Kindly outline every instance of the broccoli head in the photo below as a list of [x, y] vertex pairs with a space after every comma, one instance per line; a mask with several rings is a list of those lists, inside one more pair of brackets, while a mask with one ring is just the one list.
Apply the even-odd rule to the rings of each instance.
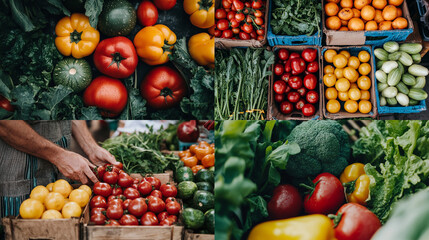
[[349, 160], [351, 149], [347, 133], [343, 130], [341, 125], [337, 122], [332, 120], [310, 120], [302, 123], [293, 129], [291, 133], [288, 137], [288, 141], [297, 143], [300, 147], [301, 151], [299, 154], [291, 156], [287, 164], [286, 171], [291, 177], [302, 178], [313, 177], [323, 172], [328, 172], [336, 176], [339, 176], [347, 165]]

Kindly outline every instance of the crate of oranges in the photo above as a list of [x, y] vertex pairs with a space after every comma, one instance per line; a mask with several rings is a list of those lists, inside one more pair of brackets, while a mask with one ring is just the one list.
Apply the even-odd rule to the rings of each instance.
[[17, 217], [6, 217], [1, 220], [5, 230], [6, 239], [80, 239], [80, 225], [82, 222], [81, 214], [86, 207], [92, 194], [91, 188], [86, 185], [75, 186], [75, 190], [66, 180], [61, 179], [46, 186], [38, 185], [31, 192], [30, 197], [22, 202], [20, 206], [20, 215]]
[[404, 41], [413, 31], [413, 23], [405, 0], [324, 0], [323, 13], [322, 15], [324, 24], [323, 30], [326, 35], [326, 45], [370, 45], [383, 43], [389, 41]]
[[377, 115], [376, 100], [374, 83], [374, 65], [371, 47], [367, 46], [359, 47], [322, 47], [322, 54], [323, 79], [322, 90], [323, 94], [322, 100], [324, 117], [330, 119], [369, 117], [375, 118]]

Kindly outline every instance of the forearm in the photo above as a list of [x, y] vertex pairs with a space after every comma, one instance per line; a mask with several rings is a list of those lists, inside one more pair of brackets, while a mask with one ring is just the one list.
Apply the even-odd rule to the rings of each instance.
[[10, 121], [4, 120], [0, 122], [0, 138], [6, 143], [18, 150], [45, 160], [49, 161], [56, 165], [57, 157], [65, 152], [65, 150], [52, 142], [46, 139], [41, 136], [31, 128], [28, 124], [21, 120], [17, 121]]
[[93, 153], [95, 147], [99, 146], [98, 145], [95, 141], [88, 129], [85, 121], [77, 120], [73, 120], [72, 123], [72, 133], [77, 142], [84, 152], [89, 156]]

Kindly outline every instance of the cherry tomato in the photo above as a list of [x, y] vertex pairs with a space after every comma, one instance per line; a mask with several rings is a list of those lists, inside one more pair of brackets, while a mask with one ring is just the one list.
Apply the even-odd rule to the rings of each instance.
[[227, 14], [225, 10], [221, 8], [217, 9], [216, 8], [215, 17], [217, 19], [222, 19], [226, 18]]
[[259, 29], [257, 30], [256, 31], [257, 35], [262, 36], [265, 34], [265, 30], [263, 29]]
[[317, 92], [312, 90], [313, 91], [309, 91], [306, 96], [307, 103], [308, 102], [313, 104], [318, 102], [319, 100], [319, 94]]
[[317, 79], [315, 75], [313, 74], [308, 74], [304, 77], [303, 82], [304, 86], [308, 89], [310, 90], [314, 90], [316, 88], [317, 84]]
[[250, 32], [250, 36], [252, 39], [256, 39], [258, 36], [255, 31], [256, 30], [252, 30], [251, 34]]
[[103, 178], [105, 171], [105, 167], [103, 166], [97, 166], [99, 167], [95, 167], [93, 171], [96, 175], [99, 180], [102, 181], [103, 179]]
[[300, 77], [298, 76], [291, 76], [289, 79], [288, 83], [291, 88], [296, 90], [302, 87], [302, 81]]
[[274, 94], [274, 99], [275, 101], [280, 103], [280, 102], [284, 101], [284, 94]]
[[127, 209], [129, 212], [131, 214], [137, 217], [139, 217], [143, 216], [144, 212], [145, 214], [147, 210], [147, 205], [144, 198], [137, 198], [133, 200], [132, 200], [129, 205]]
[[103, 211], [107, 211], [106, 210], [105, 208], [101, 208], [97, 207], [98, 208], [92, 208], [90, 214], [91, 216], [97, 214], [103, 214]]
[[285, 73], [281, 76], [281, 80], [282, 80], [287, 83], [288, 83], [289, 80], [291, 76], [291, 73], [285, 72], [287, 73]]
[[90, 207], [93, 208], [107, 208], [108, 205], [107, 204], [106, 200], [103, 196], [99, 195], [95, 196], [90, 200]]
[[288, 114], [292, 112], [293, 110], [293, 104], [287, 101], [283, 101], [280, 105], [280, 111], [285, 114]]
[[256, 17], [254, 20], [255, 23], [260, 26], [264, 24], [264, 20], [260, 17]]
[[245, 32], [250, 34], [251, 32], [252, 34], [253, 29], [253, 25], [249, 23], [245, 23], [241, 26], [241, 30]]
[[154, 177], [146, 177], [142, 179], [144, 180], [142, 181], [146, 181], [150, 183], [155, 189], [159, 190], [161, 186], [161, 182], [158, 178]]
[[128, 175], [127, 173], [123, 172], [119, 174], [117, 184], [118, 182], [118, 185], [124, 188], [130, 187], [134, 182], [133, 178]]
[[121, 224], [116, 220], [112, 219], [108, 221], [107, 220], [105, 226], [120, 226]]
[[292, 58], [291, 58], [293, 53], [292, 53], [289, 58], [286, 62], [284, 66], [285, 72], [290, 73], [292, 71], [291, 64]]
[[306, 95], [307, 91], [308, 90], [304, 87], [300, 87], [302, 88], [297, 89], [297, 91], [301, 97], [304, 97]]
[[159, 224], [158, 220], [156, 216], [153, 212], [146, 212], [142, 217], [140, 223], [142, 224], [140, 225], [150, 226], [157, 225]]
[[[234, 34], [239, 34], [240, 33], [240, 29], [238, 28], [232, 28], [233, 35]], [[192, 157], [191, 155], [190, 157]]]
[[157, 215], [158, 220], [161, 221], [167, 218], [168, 218], [169, 214], [165, 211], [160, 213]]
[[327, 214], [334, 213], [344, 204], [345, 200], [344, 188], [341, 183], [340, 180], [333, 175], [329, 173], [320, 173], [313, 181], [313, 186], [309, 186], [313, 189], [311, 193], [306, 195], [304, 201], [304, 208], [307, 213], [312, 214]]
[[277, 54], [279, 59], [284, 61], [288, 59], [289, 57], [289, 51], [287, 49], [283, 48], [281, 48], [278, 52]]
[[172, 197], [176, 197], [177, 193], [177, 188], [175, 186], [168, 183], [166, 184], [162, 184], [160, 188], [161, 193], [162, 191], [162, 196], [167, 197], [165, 198]]
[[315, 73], [318, 72], [319, 68], [319, 65], [317, 61], [314, 61], [312, 62], [307, 65], [307, 71], [311, 73]]
[[314, 115], [316, 110], [314, 105], [309, 103], [307, 103], [303, 106], [302, 111], [303, 115], [306, 116], [310, 116]]
[[230, 20], [230, 26], [233, 28], [238, 28], [240, 24], [239, 21], [238, 21], [234, 18]]
[[274, 67], [274, 74], [278, 76], [282, 75], [284, 71], [284, 68], [282, 64], [278, 63], [276, 63]]
[[235, 16], [236, 12], [235, 11], [231, 11], [227, 13], [227, 18], [230, 22], [232, 19], [235, 19]]
[[222, 5], [224, 9], [230, 9], [232, 4], [230, 1], [226, 0], [222, 0]]
[[306, 64], [304, 60], [305, 59], [299, 58], [295, 58], [291, 60], [291, 64], [292, 72], [293, 75], [297, 75], [303, 73], [306, 69]]
[[279, 185], [275, 188], [272, 196], [270, 200], [267, 205], [268, 213], [270, 219], [284, 219], [298, 216], [301, 212], [302, 206], [302, 198], [298, 190], [293, 186], [288, 184], [286, 185]]
[[264, 36], [260, 35], [259, 36], [258, 35], [256, 39], [259, 41], [263, 41], [265, 39]]
[[130, 187], [129, 187], [124, 190], [124, 194], [127, 199], [134, 199], [140, 197], [140, 194], [138, 190], [134, 188]]
[[221, 20], [218, 20], [216, 24], [217, 28], [218, 29], [222, 31], [223, 31], [229, 28], [229, 24], [228, 20], [224, 19], [219, 19]]
[[172, 201], [165, 205], [167, 206], [165, 207], [167, 212], [168, 212], [168, 214], [172, 215], [176, 215], [180, 212], [181, 208], [181, 205], [176, 201]]
[[113, 172], [105, 172], [105, 173], [103, 177], [103, 181], [106, 183], [111, 184], [113, 185], [117, 183], [118, 177], [118, 173], [111, 171]]
[[107, 197], [111, 195], [112, 194], [112, 190], [111, 186], [107, 183], [98, 182], [94, 184], [93, 190], [95, 195], [100, 195], [104, 197]]
[[110, 219], [120, 219], [123, 215], [124, 212], [122, 206], [118, 205], [114, 204], [116, 205], [111, 205], [107, 208], [106, 212], [106, 216]]
[[145, 0], [138, 6], [137, 13], [137, 17], [140, 23], [144, 26], [151, 26], [155, 24], [157, 22], [158, 18], [158, 11], [155, 5], [150, 1]]
[[251, 39], [250, 35], [248, 33], [244, 32], [239, 32], [239, 38], [242, 40], [247, 40]]
[[125, 214], [120, 218], [119, 223], [122, 225], [139, 225], [138, 220], [136, 217], [130, 214]]
[[223, 32], [217, 29], [216, 28], [213, 35], [216, 37], [220, 37], [222, 33]]
[[235, 16], [235, 20], [239, 22], [242, 22], [244, 20], [245, 16], [243, 13], [236, 13]]
[[99, 213], [97, 214], [91, 215], [90, 220], [90, 222], [92, 222], [96, 224], [97, 225], [104, 225], [106, 220], [106, 218], [103, 214]]
[[300, 58], [300, 54], [299, 54], [295, 52], [291, 53], [289, 58], [291, 59]]
[[149, 211], [156, 213], [159, 213], [165, 210], [165, 205], [164, 201], [160, 198], [156, 197], [150, 197], [152, 198], [147, 198], [149, 199], [148, 206]]
[[300, 98], [300, 96], [298, 92], [290, 92], [287, 94], [287, 98], [289, 102], [294, 103], [298, 102]]
[[233, 34], [232, 30], [231, 30], [227, 29], [229, 30], [224, 30], [222, 33], [221, 38], [225, 38], [229, 39], [232, 38]]
[[15, 106], [11, 105], [10, 101], [6, 98], [4, 96], [0, 95], [0, 108], [2, 108], [6, 110], [7, 111], [12, 112], [14, 111], [14, 107]]
[[238, 0], [232, 0], [232, 3], [236, 10], [239, 11], [243, 10], [244, 6], [244, 3], [242, 1]]
[[301, 99], [295, 104], [295, 108], [300, 111], [301, 111], [304, 105], [305, 105], [305, 101], [302, 99]]
[[252, 8], [255, 9], [260, 9], [262, 6], [262, 1], [260, 0], [253, 0], [252, 4]]
[[263, 17], [263, 15], [262, 11], [258, 10], [257, 9], [254, 13], [254, 16], [257, 17]]
[[275, 81], [273, 85], [274, 91], [277, 94], [283, 94], [285, 92], [286, 88], [287, 85], [285, 81], [280, 80], [276, 80], [278, 81]]

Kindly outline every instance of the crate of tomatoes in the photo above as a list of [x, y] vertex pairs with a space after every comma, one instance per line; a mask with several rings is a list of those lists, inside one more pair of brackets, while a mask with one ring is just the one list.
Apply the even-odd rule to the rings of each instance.
[[269, 1], [263, 0], [216, 0], [216, 7], [215, 18], [216, 20], [214, 34], [216, 47], [221, 48], [240, 47], [263, 47], [267, 40], [267, 33], [266, 33], [268, 18], [268, 7]]
[[323, 114], [325, 118], [333, 119], [352, 118], [366, 117], [377, 118], [377, 111], [374, 80], [374, 65], [371, 47], [367, 46], [361, 46], [359, 47], [323, 47], [321, 53], [323, 72], [322, 96]]
[[281, 120], [286, 119], [300, 120], [321, 119], [322, 115], [321, 111], [322, 107], [320, 99], [321, 90], [320, 83], [321, 76], [320, 73], [320, 60], [319, 56], [320, 48], [316, 46], [275, 46], [273, 50], [276, 56], [276, 61], [273, 67], [273, 74], [270, 79], [268, 93], [268, 110], [267, 115], [268, 119], [277, 119]]
[[369, 45], [378, 44], [390, 41], [404, 41], [413, 31], [413, 23], [405, 0], [324, 0], [323, 12], [324, 32], [326, 36], [326, 45]]
[[21, 203], [19, 211], [20, 215], [17, 217], [6, 217], [2, 219], [2, 225], [4, 226], [5, 238], [8, 239], [81, 239], [80, 230], [80, 226], [82, 222], [81, 216], [82, 212], [86, 210], [92, 192], [90, 187], [86, 185], [70, 185], [65, 179], [60, 179], [53, 183], [49, 183], [47, 186], [39, 185], [31, 190], [30, 197]]
[[176, 198], [177, 190], [175, 183], [165, 174], [148, 176], [144, 177], [135, 175], [131, 176], [122, 170], [120, 166], [105, 165], [97, 168], [97, 176], [100, 181], [95, 184], [93, 188], [94, 196], [90, 201], [90, 209], [86, 209], [83, 216], [84, 228], [84, 239], [145, 239], [150, 240], [163, 239], [180, 240], [183, 236], [183, 227], [178, 219], [182, 206], [181, 200]]

